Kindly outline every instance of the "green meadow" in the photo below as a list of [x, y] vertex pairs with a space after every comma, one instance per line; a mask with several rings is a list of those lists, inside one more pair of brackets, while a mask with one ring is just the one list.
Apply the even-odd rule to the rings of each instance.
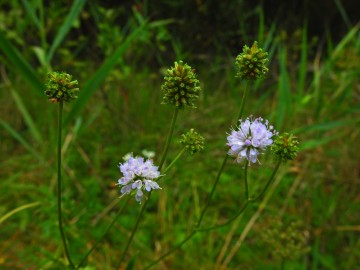
[[[206, 269], [227, 270], [234, 269], [355, 270], [360, 268], [360, 30], [359, 18], [350, 17], [351, 10], [340, 1], [330, 1], [337, 16], [337, 28], [329, 25], [317, 33], [310, 19], [296, 18], [288, 29], [263, 5], [240, 1], [229, 1], [229, 7], [217, 6], [216, 1], [151, 1], [126, 1], [119, 3], [108, 1], [0, 1], [0, 269], [68, 269], [58, 222], [57, 187], [57, 105], [48, 101], [44, 93], [48, 71], [65, 71], [78, 80], [80, 92], [77, 100], [64, 104], [62, 139], [62, 210], [64, 230], [72, 260], [78, 264], [91, 247], [102, 237], [101, 241], [86, 260], [85, 270], [106, 269]], [[151, 263], [174, 248], [191, 234], [204, 206], [227, 151], [226, 138], [235, 126], [245, 83], [236, 77], [235, 59], [245, 45], [251, 46], [255, 40], [269, 54], [268, 73], [264, 78], [253, 83], [245, 103], [244, 118], [251, 115], [268, 119], [279, 132], [290, 132], [298, 138], [300, 151], [295, 159], [281, 165], [269, 188], [261, 199], [248, 205], [246, 211], [232, 219], [244, 203], [243, 165], [229, 158], [202, 221], [202, 227], [206, 228], [232, 221], [218, 229], [200, 231], [164, 259], [150, 267]], [[195, 69], [202, 91], [195, 107], [179, 110], [173, 138], [164, 164], [168, 166], [182, 148], [179, 142], [182, 134], [193, 128], [205, 138], [204, 151], [191, 155], [183, 155], [161, 179], [161, 190], [152, 193], [122, 265], [119, 261], [143, 206], [132, 197], [128, 202], [117, 184], [122, 175], [118, 167], [127, 153], [140, 157], [147, 151], [155, 152], [154, 163], [159, 163], [174, 110], [170, 105], [162, 103], [164, 93], [161, 88], [167, 70], [181, 59]], [[249, 195], [254, 196], [260, 193], [273, 171], [276, 164], [267, 150], [259, 163], [251, 165], [248, 170]], [[303, 242], [294, 248], [293, 235], [301, 236]], [[111, 228], [106, 230], [121, 209], [121, 213]]]

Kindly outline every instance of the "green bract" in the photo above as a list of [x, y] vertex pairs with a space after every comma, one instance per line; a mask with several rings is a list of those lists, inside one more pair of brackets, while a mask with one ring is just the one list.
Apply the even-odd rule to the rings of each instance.
[[237, 72], [236, 77], [247, 80], [254, 80], [262, 78], [268, 71], [268, 69], [265, 65], [268, 61], [268, 53], [263, 51], [261, 48], [258, 48], [258, 43], [255, 41], [250, 49], [246, 44], [243, 48], [243, 52], [236, 57], [236, 61], [235, 63], [237, 68]]
[[76, 99], [79, 91], [78, 84], [77, 80], [72, 81], [72, 76], [64, 72], [52, 72], [48, 74], [48, 80], [46, 84], [46, 89], [44, 92], [45, 94], [52, 103], [67, 102], [72, 101], [70, 100]]
[[181, 137], [180, 143], [184, 145], [185, 149], [192, 155], [197, 152], [202, 151], [204, 148], [204, 139], [201, 135], [194, 131], [194, 129], [190, 129], [190, 131], [185, 134], [182, 134]]
[[271, 151], [272, 151], [275, 157], [275, 159], [280, 160], [284, 162], [288, 160], [293, 160], [297, 155], [297, 153], [299, 149], [298, 147], [299, 143], [295, 136], [292, 136], [294, 135], [287, 133], [283, 133], [285, 134], [278, 135], [275, 139], [271, 147]]
[[180, 62], [175, 62], [174, 66], [167, 70], [166, 75], [164, 78], [165, 81], [161, 87], [164, 93], [162, 104], [171, 104], [175, 106], [180, 109], [182, 109], [187, 106], [194, 108], [196, 108], [194, 101], [199, 98], [200, 87], [199, 86], [199, 80], [197, 79], [193, 69], [188, 65], [182, 61], [178, 61]]

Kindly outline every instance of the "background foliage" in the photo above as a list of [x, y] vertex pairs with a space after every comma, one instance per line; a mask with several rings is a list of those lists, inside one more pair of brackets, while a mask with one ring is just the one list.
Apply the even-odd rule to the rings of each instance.
[[[282, 169], [271, 190], [261, 203], [251, 207], [231, 225], [220, 230], [200, 234], [154, 269], [279, 269], [280, 262], [272, 253], [273, 249], [261, 233], [278, 225], [274, 218], [285, 224], [302, 220], [301, 232], [306, 236], [309, 251], [294, 259], [286, 261], [286, 269], [356, 269], [360, 260], [359, 178], [360, 174], [359, 162], [360, 36], [358, 19], [359, 1], [283, 1], [203, 1], [120, 1], [59, 1], [0, 1], [0, 127], [0, 185], [2, 192], [0, 199], [0, 269], [62, 269], [61, 261], [63, 257], [56, 216], [56, 177], [55, 172], [56, 110], [43, 96], [44, 81], [49, 70], [65, 70], [79, 80], [81, 92], [78, 101], [65, 107], [66, 127], [64, 135], [64, 208], [66, 229], [75, 261], [79, 260], [91, 245], [103, 234], [119, 206], [117, 180], [120, 176], [117, 165], [128, 151], [138, 155], [145, 149], [161, 153], [171, 116], [171, 108], [160, 104], [164, 70], [180, 58], [196, 69], [203, 91], [197, 110], [181, 112], [176, 129], [177, 136], [193, 127], [206, 138], [206, 150], [201, 154], [181, 160], [167, 176], [162, 192], [154, 195], [128, 257], [135, 258], [135, 269], [141, 269], [185, 237], [199, 214], [224, 155], [226, 134], [234, 123], [243, 85], [235, 79], [234, 61], [242, 46], [257, 40], [270, 54], [270, 75], [256, 85], [246, 106], [246, 114], [266, 116], [280, 130], [292, 131], [300, 138], [302, 150], [297, 159]], [[238, 165], [229, 162], [204, 223], [210, 226], [228, 220], [242, 204], [241, 170]], [[134, 200], [128, 206], [115, 227], [89, 259], [89, 269], [113, 269], [138, 214], [139, 206]], [[250, 170], [250, 192], [256, 195], [271, 172], [272, 161], [268, 160]], [[175, 142], [169, 156], [174, 157], [181, 146]]]

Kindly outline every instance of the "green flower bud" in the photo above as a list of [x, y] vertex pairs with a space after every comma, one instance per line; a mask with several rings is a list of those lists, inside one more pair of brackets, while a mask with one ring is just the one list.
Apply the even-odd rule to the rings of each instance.
[[263, 51], [261, 48], [258, 48], [258, 43], [255, 41], [250, 49], [246, 44], [243, 48], [243, 52], [237, 56], [235, 64], [237, 68], [237, 72], [236, 77], [247, 80], [254, 80], [262, 78], [269, 70], [265, 65], [268, 61], [268, 53]]
[[204, 148], [204, 139], [201, 135], [194, 131], [194, 129], [190, 129], [190, 131], [185, 134], [181, 135], [181, 138], [180, 143], [184, 145], [185, 149], [192, 155], [197, 152], [199, 152], [203, 150]]
[[164, 78], [165, 81], [161, 87], [164, 93], [162, 104], [171, 104], [175, 106], [180, 109], [182, 109], [187, 106], [194, 108], [196, 108], [194, 101], [199, 98], [200, 87], [199, 86], [199, 80], [197, 79], [193, 69], [188, 65], [183, 63], [183, 61], [176, 62], [173, 68], [168, 69]]
[[78, 84], [77, 80], [72, 81], [72, 76], [64, 72], [49, 72], [48, 75], [48, 80], [46, 84], [46, 89], [44, 92], [45, 94], [52, 103], [67, 102], [72, 101], [70, 100], [76, 99], [79, 91]]
[[272, 151], [275, 157], [275, 159], [280, 160], [284, 162], [288, 160], [292, 160], [297, 156], [297, 152], [300, 151], [298, 147], [299, 143], [296, 137], [291, 134], [287, 133], [285, 133], [277, 136], [274, 141], [271, 147], [271, 151]]

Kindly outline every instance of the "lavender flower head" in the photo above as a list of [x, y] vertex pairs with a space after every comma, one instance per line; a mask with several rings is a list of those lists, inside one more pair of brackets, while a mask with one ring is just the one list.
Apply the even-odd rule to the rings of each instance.
[[258, 160], [258, 156], [261, 152], [265, 150], [267, 146], [271, 145], [273, 142], [272, 137], [278, 134], [271, 125], [269, 126], [268, 120], [263, 120], [261, 117], [254, 119], [251, 117], [245, 119], [245, 122], [241, 119], [239, 120], [240, 124], [237, 130], [232, 130], [231, 134], [227, 138], [228, 143], [226, 144], [231, 148], [227, 153], [231, 156], [236, 157], [236, 162], [240, 163], [241, 162], [246, 159], [251, 162], [255, 164]]
[[145, 162], [143, 157], [135, 157], [131, 156], [123, 163], [118, 164], [121, 172], [124, 176], [118, 180], [118, 184], [122, 186], [121, 191], [122, 194], [128, 194], [133, 193], [137, 202], [141, 203], [145, 189], [148, 193], [149, 192], [154, 189], [161, 189], [157, 182], [153, 181], [155, 179], [159, 177], [160, 173], [157, 166], [154, 166], [152, 160], [146, 160]]

